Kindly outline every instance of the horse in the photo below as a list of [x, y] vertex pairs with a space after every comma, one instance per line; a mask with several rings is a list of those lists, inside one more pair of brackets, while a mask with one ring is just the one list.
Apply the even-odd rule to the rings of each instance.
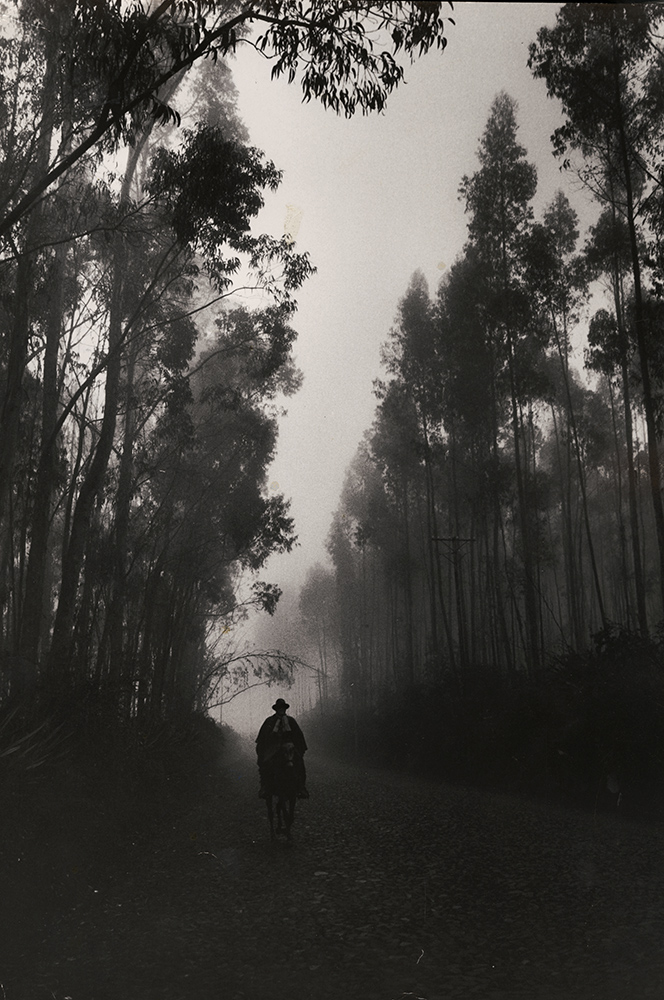
[[[287, 840], [291, 841], [291, 829], [294, 818], [295, 805], [298, 789], [298, 772], [295, 746], [290, 742], [285, 742], [273, 759], [272, 767], [266, 783], [266, 801], [272, 841], [280, 834], [284, 833]], [[275, 811], [277, 821], [276, 830], [274, 822]]]

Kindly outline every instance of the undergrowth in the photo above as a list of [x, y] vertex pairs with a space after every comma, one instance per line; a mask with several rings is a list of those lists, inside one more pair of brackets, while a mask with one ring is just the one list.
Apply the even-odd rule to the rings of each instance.
[[619, 627], [597, 633], [589, 650], [558, 657], [535, 675], [504, 675], [483, 664], [468, 668], [459, 682], [451, 677], [384, 697], [368, 710], [354, 712], [352, 707], [307, 721], [307, 733], [337, 755], [350, 755], [380, 766], [404, 767], [447, 781], [568, 801], [585, 808], [615, 810], [637, 818], [664, 819], [664, 637], [659, 633], [649, 640]]
[[64, 910], [75, 906], [114, 869], [151, 843], [163, 827], [198, 809], [209, 791], [227, 733], [206, 716], [194, 712], [171, 721], [139, 725], [133, 721], [122, 723], [100, 709], [86, 713], [43, 710], [37, 721], [17, 706], [0, 713], [0, 864], [3, 884], [0, 896], [0, 938], [3, 956], [11, 971], [12, 960], [25, 963], [27, 955], [46, 937], [51, 920]]

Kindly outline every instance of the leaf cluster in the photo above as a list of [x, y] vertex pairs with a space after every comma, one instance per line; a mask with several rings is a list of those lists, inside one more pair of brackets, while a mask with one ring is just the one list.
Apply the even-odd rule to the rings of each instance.
[[283, 75], [292, 83], [301, 69], [304, 100], [317, 99], [326, 107], [350, 117], [359, 109], [364, 113], [382, 111], [389, 95], [404, 78], [404, 67], [397, 59], [401, 53], [411, 58], [424, 55], [432, 46], [442, 50], [446, 47], [445, 20], [442, 16], [443, 3], [429, 2], [378, 4], [365, 0], [343, 3], [327, 0], [312, 4], [298, 1], [265, 3], [265, 16], [273, 21], [257, 41], [260, 51], [274, 54], [273, 79]]
[[351, 116], [356, 110], [381, 112], [390, 93], [404, 78], [401, 56], [412, 59], [434, 47], [443, 49], [447, 42], [441, 3], [342, 3], [325, 0], [311, 4], [297, 0], [274, 0], [235, 2], [224, 0], [165, 0], [153, 5], [144, 0], [68, 0], [54, 12], [36, 0], [25, 0], [22, 9], [28, 21], [34, 8], [39, 12], [34, 21], [37, 48], [43, 47], [45, 67], [58, 70], [46, 89], [57, 104], [46, 127], [61, 127], [63, 142], [56, 158], [22, 190], [16, 186], [0, 225], [0, 234], [7, 235], [42, 195], [82, 157], [116, 150], [120, 144], [132, 144], [146, 123], [177, 124], [180, 119], [171, 99], [171, 84], [200, 59], [220, 59], [233, 53], [254, 28], [262, 32], [251, 42], [273, 63], [272, 77], [286, 76], [290, 82], [300, 75], [305, 101], [315, 96], [324, 106]]

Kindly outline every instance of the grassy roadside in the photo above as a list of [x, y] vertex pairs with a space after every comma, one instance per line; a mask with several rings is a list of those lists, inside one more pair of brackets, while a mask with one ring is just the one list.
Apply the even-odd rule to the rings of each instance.
[[55, 921], [83, 904], [111, 878], [115, 869], [132, 863], [161, 830], [201, 807], [215, 780], [224, 746], [234, 736], [205, 717], [194, 714], [174, 724], [155, 726], [141, 732], [104, 729], [78, 731], [61, 727], [56, 738], [52, 731], [43, 730], [10, 754], [6, 752], [20, 738], [5, 731], [0, 752], [0, 980], [4, 996], [13, 1000], [12, 983], [21, 981]]

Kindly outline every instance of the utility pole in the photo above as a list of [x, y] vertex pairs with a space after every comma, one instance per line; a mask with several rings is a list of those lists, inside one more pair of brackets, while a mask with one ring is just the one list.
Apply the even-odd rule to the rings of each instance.
[[442, 543], [445, 547], [443, 554], [453, 567], [457, 616], [457, 622], [459, 645], [459, 652], [462, 670], [468, 665], [468, 652], [466, 636], [466, 626], [463, 602], [460, 567], [460, 556], [465, 545], [472, 543], [474, 539], [455, 536], [448, 536], [442, 537], [434, 536], [433, 540], [437, 543]]

